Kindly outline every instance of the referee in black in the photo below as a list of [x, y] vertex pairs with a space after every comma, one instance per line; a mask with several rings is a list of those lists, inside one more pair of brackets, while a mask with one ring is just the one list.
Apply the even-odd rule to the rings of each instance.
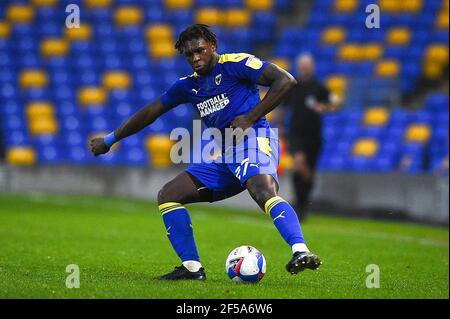
[[316, 165], [321, 150], [322, 142], [322, 129], [321, 114], [330, 111], [335, 111], [338, 106], [338, 98], [333, 94], [321, 83], [315, 77], [315, 65], [313, 57], [308, 54], [302, 54], [297, 58], [298, 78], [298, 83], [290, 92], [284, 103], [291, 111], [289, 127], [285, 133], [286, 135], [290, 153], [293, 157], [293, 183], [295, 194], [295, 209], [300, 220], [304, 220], [307, 214], [310, 201], [310, 194], [313, 187]]

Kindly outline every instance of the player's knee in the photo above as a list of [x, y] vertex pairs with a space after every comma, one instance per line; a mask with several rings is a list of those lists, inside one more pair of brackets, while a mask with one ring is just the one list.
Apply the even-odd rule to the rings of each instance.
[[260, 207], [264, 207], [265, 203], [270, 199], [276, 196], [276, 188], [272, 185], [262, 184], [259, 184], [255, 185], [251, 185], [253, 186], [248, 188], [248, 189], [251, 196]]
[[164, 204], [165, 203], [174, 201], [172, 197], [171, 199], [170, 193], [168, 190], [167, 184], [160, 189], [158, 193], [157, 198], [158, 205]]

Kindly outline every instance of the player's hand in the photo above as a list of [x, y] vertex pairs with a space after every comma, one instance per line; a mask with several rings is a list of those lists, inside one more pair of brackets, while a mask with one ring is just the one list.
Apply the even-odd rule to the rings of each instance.
[[237, 116], [230, 124], [230, 127], [234, 129], [239, 128], [240, 128], [244, 131], [249, 128], [253, 126], [254, 122], [248, 115], [244, 114], [244, 115]]
[[89, 148], [92, 153], [96, 156], [107, 153], [110, 149], [104, 142], [104, 138], [102, 137], [96, 137], [89, 140]]

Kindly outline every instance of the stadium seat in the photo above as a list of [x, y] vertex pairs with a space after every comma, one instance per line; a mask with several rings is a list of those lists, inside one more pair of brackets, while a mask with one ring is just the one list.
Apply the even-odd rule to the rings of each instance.
[[362, 59], [363, 55], [363, 50], [358, 45], [351, 43], [347, 43], [342, 45], [339, 49], [338, 53], [338, 57], [340, 60], [347, 61], [356, 61]]
[[6, 16], [7, 20], [14, 24], [17, 23], [31, 23], [34, 17], [34, 9], [31, 5], [19, 4], [11, 4], [7, 9]]
[[172, 41], [162, 41], [164, 42], [160, 42], [152, 43], [149, 47], [150, 54], [152, 58], [156, 59], [167, 58], [171, 58], [175, 57], [177, 53], [174, 47], [174, 45]]
[[79, 90], [78, 95], [78, 101], [81, 105], [85, 106], [90, 105], [101, 105], [106, 103], [107, 96], [105, 90], [102, 88], [94, 87], [91, 86], [87, 87], [83, 87]]
[[29, 120], [32, 120], [42, 118], [50, 118], [54, 116], [54, 108], [52, 104], [48, 102], [32, 102], [27, 105], [26, 113]]
[[382, 46], [378, 44], [372, 43], [373, 44], [368, 44], [362, 47], [363, 55], [362, 53], [362, 58], [366, 60], [376, 60], [382, 57], [383, 53], [383, 48]]
[[84, 3], [87, 8], [92, 9], [101, 9], [108, 8], [111, 4], [114, 1], [112, 0], [84, 0]]
[[160, 41], [172, 41], [174, 32], [173, 33], [173, 29], [170, 24], [155, 24], [147, 27], [146, 34], [147, 41], [154, 44]]
[[341, 75], [332, 75], [327, 78], [325, 82], [328, 89], [339, 97], [339, 98], [344, 99], [346, 94], [347, 86], [347, 79]]
[[6, 151], [6, 162], [11, 165], [32, 165], [36, 163], [36, 155], [35, 150], [30, 147], [12, 147]]
[[449, 53], [447, 45], [439, 44], [431, 44], [427, 49], [425, 53], [424, 60], [424, 74], [426, 78], [432, 79], [436, 79], [442, 76], [446, 66], [448, 65]]
[[165, 168], [171, 165], [170, 155], [170, 151], [173, 144], [168, 135], [150, 135], [146, 140], [145, 145], [151, 159], [153, 167], [158, 168]]
[[424, 124], [411, 124], [407, 129], [405, 133], [405, 138], [407, 142], [426, 143], [429, 139], [431, 135], [431, 130], [429, 126]]
[[140, 8], [136, 6], [124, 6], [117, 8], [115, 12], [114, 18], [117, 25], [122, 27], [129, 26], [137, 25], [141, 24], [141, 23], [143, 19], [143, 14]]
[[44, 39], [44, 40], [41, 44], [41, 54], [45, 57], [51, 57], [64, 56], [68, 53], [69, 49], [69, 45], [66, 40], [53, 38], [48, 38], [50, 39]]
[[126, 72], [115, 71], [106, 72], [103, 76], [102, 82], [103, 86], [106, 90], [117, 89], [125, 89], [129, 88], [131, 84], [131, 80], [129, 76]]
[[273, 5], [272, 0], [245, 0], [245, 7], [251, 10], [257, 10], [266, 11], [271, 9]]
[[47, 134], [56, 134], [58, 130], [58, 126], [57, 121], [53, 118], [41, 118], [43, 119], [38, 119], [34, 120], [29, 123], [29, 130], [32, 135]]
[[359, 2], [358, 0], [334, 0], [334, 9], [336, 12], [343, 13], [347, 13], [355, 11], [357, 9]]
[[222, 14], [218, 9], [212, 8], [202, 8], [197, 11], [195, 19], [196, 19], [196, 23], [204, 24], [212, 26], [217, 26], [222, 24], [222, 18], [223, 20]]
[[164, 0], [164, 4], [166, 8], [171, 10], [182, 9], [187, 9], [191, 8], [193, 4], [193, 0]]
[[377, 141], [375, 139], [371, 139], [361, 138], [356, 141], [353, 146], [352, 150], [352, 154], [355, 156], [369, 157], [373, 157], [377, 154], [379, 146]]
[[447, 30], [448, 32], [449, 26], [449, 15], [448, 6], [446, 10], [444, 9], [440, 11], [436, 18], [436, 20], [435, 24], [437, 29], [442, 30]]
[[251, 15], [247, 10], [239, 9], [232, 9], [225, 11], [225, 13], [223, 19], [223, 25], [230, 27], [245, 27], [249, 26], [251, 19]]
[[374, 107], [366, 110], [364, 115], [363, 124], [366, 126], [385, 126], [387, 123], [389, 119], [389, 113], [387, 109], [382, 107]]
[[39, 88], [46, 87], [48, 84], [48, 77], [45, 71], [44, 70], [40, 70], [34, 69], [36, 70], [25, 70], [20, 73], [19, 78], [19, 84], [22, 89], [26, 89], [34, 87], [35, 88]]
[[411, 33], [409, 29], [405, 27], [395, 27], [390, 29], [389, 29], [386, 35], [386, 40], [387, 44], [391, 45], [400, 46], [406, 46], [410, 43], [411, 37]]
[[92, 31], [91, 27], [87, 24], [81, 24], [79, 28], [66, 28], [65, 34], [67, 39], [71, 41], [85, 41], [90, 40], [92, 35]]
[[10, 33], [10, 26], [8, 22], [4, 21], [0, 21], [0, 39], [4, 39], [9, 37]]
[[400, 71], [400, 66], [398, 62], [399, 61], [391, 60], [380, 60], [376, 65], [375, 70], [375, 74], [380, 77], [396, 77], [399, 75]]
[[328, 27], [328, 28], [322, 31], [321, 37], [321, 41], [323, 44], [332, 45], [339, 44], [345, 41], [346, 37], [346, 31], [341, 27]]

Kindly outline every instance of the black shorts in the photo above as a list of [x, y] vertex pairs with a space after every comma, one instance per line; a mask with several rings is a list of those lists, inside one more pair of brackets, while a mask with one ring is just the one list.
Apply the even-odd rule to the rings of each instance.
[[302, 152], [305, 154], [307, 163], [310, 168], [315, 168], [321, 152], [322, 140], [319, 138], [315, 138], [305, 139], [307, 138], [299, 139], [294, 139], [290, 138], [292, 139], [288, 139], [289, 149], [291, 156], [297, 152]]

